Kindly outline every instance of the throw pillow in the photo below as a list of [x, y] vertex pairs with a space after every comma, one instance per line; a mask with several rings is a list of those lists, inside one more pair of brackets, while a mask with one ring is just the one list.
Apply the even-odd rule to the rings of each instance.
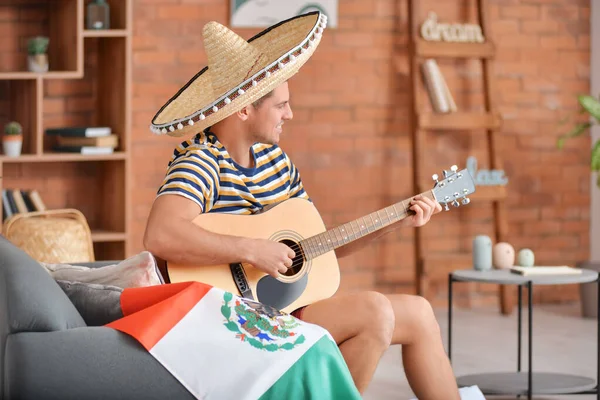
[[116, 286], [64, 281], [65, 280], [56, 280], [58, 284], [69, 298], [76, 308], [88, 326], [102, 326], [112, 322], [123, 317], [120, 300], [123, 289]]
[[154, 258], [148, 251], [144, 251], [118, 263], [100, 267], [92, 268], [80, 265], [40, 263], [50, 274], [55, 280], [59, 280], [117, 286], [121, 288], [138, 287], [157, 285], [164, 283]]

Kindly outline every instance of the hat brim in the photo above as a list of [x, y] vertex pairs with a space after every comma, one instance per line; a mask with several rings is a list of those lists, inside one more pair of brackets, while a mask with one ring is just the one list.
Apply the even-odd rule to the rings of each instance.
[[199, 132], [231, 115], [264, 96], [294, 75], [312, 55], [320, 42], [322, 32], [326, 25], [326, 16], [320, 12], [314, 11], [285, 20], [264, 30], [247, 41], [262, 54], [257, 61], [258, 72], [243, 81], [233, 83], [225, 93], [213, 93], [210, 75], [206, 66], [179, 90], [154, 116], [150, 128], [153, 133], [178, 137]]

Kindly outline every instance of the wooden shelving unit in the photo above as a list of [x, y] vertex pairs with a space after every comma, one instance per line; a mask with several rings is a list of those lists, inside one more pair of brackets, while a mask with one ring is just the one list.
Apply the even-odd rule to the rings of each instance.
[[[0, 107], [0, 126], [11, 120], [18, 121], [23, 127], [24, 140], [21, 156], [12, 158], [0, 154], [0, 188], [37, 189], [48, 208], [76, 208], [83, 212], [90, 225], [97, 260], [121, 259], [129, 255], [130, 209], [130, 173], [131, 157], [130, 130], [132, 0], [109, 0], [111, 30], [95, 31], [85, 29], [85, 10], [88, 0], [41, 0], [37, 3], [9, 0], [2, 5], [10, 9], [12, 15], [22, 15], [34, 8], [37, 14], [46, 15], [37, 25], [38, 32], [29, 34], [31, 22], [17, 20], [9, 22], [15, 35], [7, 38], [19, 51], [8, 54], [0, 53], [0, 57], [12, 57], [13, 69], [0, 68], [0, 99], [7, 107]], [[52, 152], [55, 138], [45, 135], [45, 129], [66, 126], [109, 126], [119, 137], [119, 145], [114, 154], [100, 155], [87, 155]], [[48, 51], [50, 70], [46, 73], [34, 73], [26, 71], [26, 38], [22, 35], [25, 30], [29, 36], [41, 35], [48, 36], [50, 40]], [[76, 91], [61, 91], [55, 88], [61, 85], [80, 85]], [[20, 29], [20, 24], [27, 25], [28, 29]], [[57, 109], [53, 104], [63, 105]]]
[[[495, 46], [491, 38], [487, 13], [488, 8], [486, 0], [477, 0], [477, 18], [486, 40], [482, 43], [429, 42], [420, 37], [420, 23], [422, 23], [418, 0], [409, 0], [409, 46], [412, 106], [411, 125], [413, 144], [413, 175], [416, 194], [431, 189], [430, 172], [425, 170], [426, 157], [425, 138], [426, 131], [463, 131], [476, 130], [485, 132], [487, 145], [486, 151], [491, 169], [503, 169], [496, 150], [499, 131], [502, 122], [494, 101], [494, 88], [493, 61], [495, 54]], [[423, 87], [421, 71], [421, 63], [428, 58], [440, 59], [445, 58], [472, 58], [481, 60], [483, 74], [484, 112], [468, 112], [462, 111], [446, 114], [425, 112], [423, 106], [425, 100], [419, 88]], [[424, 252], [423, 230], [417, 229], [415, 233], [417, 268], [417, 292], [425, 297], [429, 297], [429, 285], [432, 280], [448, 280], [448, 273], [456, 269], [472, 268], [472, 255], [466, 252], [453, 254], [433, 254]], [[473, 202], [487, 202], [493, 209], [495, 242], [504, 241], [507, 231], [504, 204], [508, 189], [504, 186], [477, 186], [475, 195], [469, 196]], [[501, 285], [500, 290], [502, 312], [508, 314], [512, 308], [512, 300], [506, 291], [506, 287]]]

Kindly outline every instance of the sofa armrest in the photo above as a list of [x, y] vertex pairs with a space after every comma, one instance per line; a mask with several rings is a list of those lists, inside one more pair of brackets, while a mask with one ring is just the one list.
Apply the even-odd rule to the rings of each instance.
[[192, 395], [151, 355], [134, 339], [123, 333], [107, 327], [87, 327], [55, 332], [26, 332], [10, 335], [6, 344], [5, 392], [3, 398], [34, 399], [138, 399], [164, 399], [168, 398], [185, 399], [193, 399]]

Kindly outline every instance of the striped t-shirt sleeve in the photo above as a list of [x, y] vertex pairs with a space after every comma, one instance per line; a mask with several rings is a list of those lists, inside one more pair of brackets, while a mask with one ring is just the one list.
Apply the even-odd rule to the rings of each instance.
[[299, 170], [296, 167], [287, 154], [286, 153], [286, 158], [288, 162], [289, 166], [290, 176], [290, 192], [289, 196], [290, 198], [294, 197], [298, 197], [302, 198], [309, 199], [309, 197], [305, 190], [301, 179]]
[[199, 150], [181, 156], [171, 163], [161, 186], [158, 191], [158, 196], [165, 194], [176, 194], [187, 198], [193, 201], [200, 206], [202, 212], [208, 212], [213, 206], [215, 197], [218, 192], [219, 181], [218, 174], [218, 162], [215, 156], [208, 150]]

